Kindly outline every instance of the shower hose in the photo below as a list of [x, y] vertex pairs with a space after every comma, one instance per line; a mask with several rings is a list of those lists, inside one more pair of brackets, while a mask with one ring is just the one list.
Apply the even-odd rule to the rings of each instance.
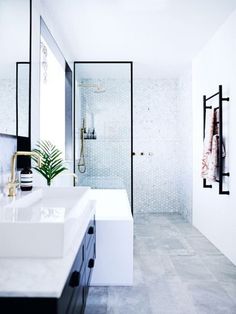
[[81, 144], [80, 155], [78, 163], [78, 171], [81, 173], [85, 173], [86, 171], [85, 157], [84, 154], [84, 128], [81, 128]]

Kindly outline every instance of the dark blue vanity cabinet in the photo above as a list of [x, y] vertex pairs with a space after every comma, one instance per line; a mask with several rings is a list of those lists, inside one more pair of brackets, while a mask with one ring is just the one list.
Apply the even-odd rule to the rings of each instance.
[[85, 308], [89, 287], [93, 269], [95, 264], [96, 252], [96, 240], [95, 219], [90, 222], [78, 254], [71, 271], [59, 302], [59, 311], [56, 313], [61, 314], [65, 313], [68, 314], [76, 314], [83, 313]]
[[93, 269], [95, 264], [96, 252], [96, 227], [95, 218], [90, 221], [76, 257], [67, 279], [62, 293], [60, 298], [41, 298], [9, 297], [0, 297], [0, 313], [3, 314], [80, 314], [84, 313], [90, 283]]

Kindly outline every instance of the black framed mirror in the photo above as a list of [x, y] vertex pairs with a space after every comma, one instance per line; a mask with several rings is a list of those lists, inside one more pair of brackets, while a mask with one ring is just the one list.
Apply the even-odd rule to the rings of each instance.
[[30, 111], [31, 87], [30, 89], [31, 81], [31, 18], [32, 12], [31, 0], [0, 0], [0, 26], [1, 50], [0, 73], [0, 105], [1, 109], [0, 114], [0, 134], [30, 138]]
[[64, 54], [43, 18], [41, 16], [40, 21], [40, 100], [40, 140], [48, 140], [54, 144], [62, 153], [62, 158], [69, 163], [65, 166], [71, 168], [73, 156], [72, 129], [72, 71], [64, 55]]

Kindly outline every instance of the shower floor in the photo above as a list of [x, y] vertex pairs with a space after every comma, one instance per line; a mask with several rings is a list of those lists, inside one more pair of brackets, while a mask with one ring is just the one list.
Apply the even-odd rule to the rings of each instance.
[[186, 314], [236, 314], [236, 267], [199, 232], [187, 222], [179, 214], [136, 214], [134, 218], [134, 287], [91, 287], [87, 303], [86, 314]]

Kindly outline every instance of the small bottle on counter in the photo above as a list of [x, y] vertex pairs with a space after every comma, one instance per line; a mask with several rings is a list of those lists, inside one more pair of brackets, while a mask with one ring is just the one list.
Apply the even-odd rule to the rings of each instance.
[[20, 187], [22, 191], [28, 191], [32, 190], [33, 186], [33, 173], [30, 168], [25, 168], [21, 170], [20, 175]]

